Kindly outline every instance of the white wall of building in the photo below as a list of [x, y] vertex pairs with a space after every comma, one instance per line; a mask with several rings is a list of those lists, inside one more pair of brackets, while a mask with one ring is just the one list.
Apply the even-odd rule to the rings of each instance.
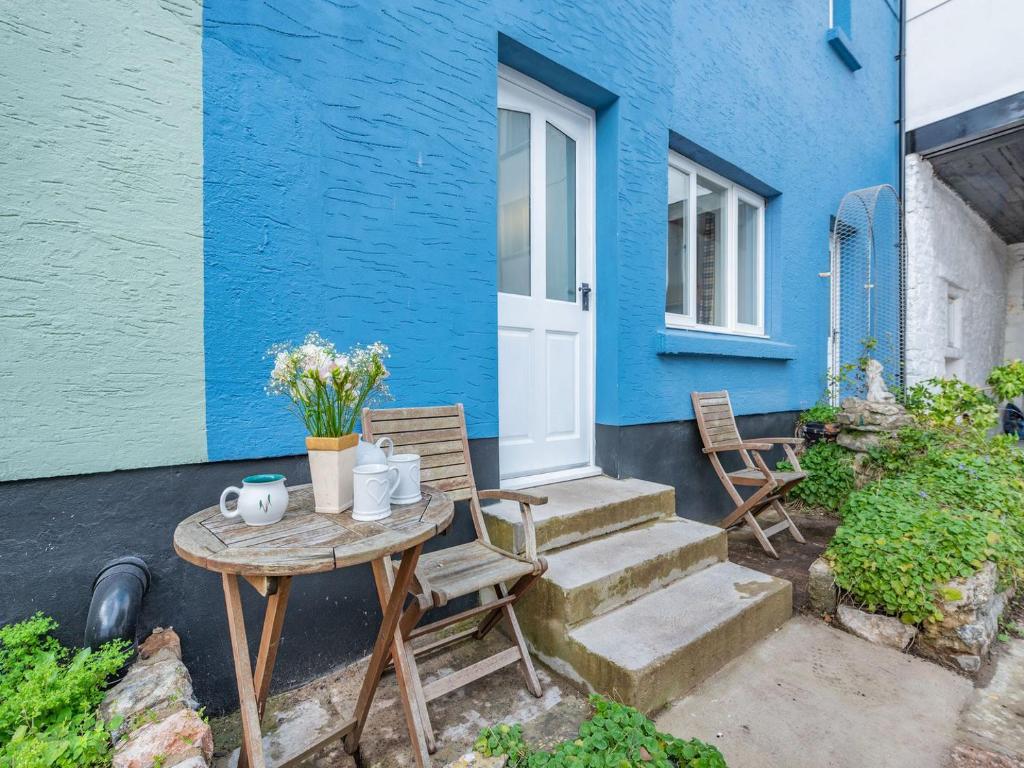
[[907, 0], [907, 81], [906, 104], [908, 129], [913, 129], [1024, 90], [1024, 0]]
[[987, 224], [933, 173], [930, 162], [912, 154], [907, 159], [906, 196], [906, 217], [908, 257], [906, 367], [907, 381], [911, 384], [928, 378], [955, 375], [975, 385], [983, 384], [989, 370], [1004, 360], [1007, 317], [1008, 272], [1018, 275], [1013, 301], [1020, 311], [1020, 331], [1024, 338], [1024, 269], [1009, 270], [1010, 250]]
[[1024, 359], [1024, 242], [1008, 246], [1007, 312], [1004, 351], [1004, 356], [1006, 360], [1019, 359]]

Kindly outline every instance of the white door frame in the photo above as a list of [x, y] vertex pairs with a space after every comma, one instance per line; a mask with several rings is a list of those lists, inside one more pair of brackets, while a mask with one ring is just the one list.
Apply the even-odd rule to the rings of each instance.
[[[596, 312], [600, 302], [597, 298], [595, 235], [596, 185], [596, 116], [592, 110], [503, 64], [499, 64], [498, 108], [522, 109], [522, 103], [509, 103], [513, 99], [503, 87], [505, 83], [526, 92], [529, 97], [543, 100], [586, 121], [586, 150], [578, 145], [577, 204], [577, 286], [585, 281], [591, 286], [590, 307], [584, 319], [584, 330], [580, 354], [580, 369], [587, 373], [588, 382], [580, 384], [579, 395], [582, 401], [581, 428], [589, 431], [585, 465], [528, 475], [503, 478], [500, 487], [512, 489], [540, 485], [600, 474], [602, 470], [595, 466], [596, 410]], [[544, 270], [545, 264], [534, 264], [532, 271]], [[533, 232], [531, 227], [531, 239], [542, 234]], [[576, 307], [582, 312], [578, 296]], [[557, 120], [551, 123], [557, 127]]]

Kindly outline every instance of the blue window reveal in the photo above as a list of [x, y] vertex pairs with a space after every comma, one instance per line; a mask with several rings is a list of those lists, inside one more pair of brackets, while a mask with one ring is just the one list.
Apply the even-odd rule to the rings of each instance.
[[854, 54], [851, 46], [852, 30], [852, 0], [830, 0], [830, 27], [826, 35], [826, 41], [851, 72], [861, 69], [862, 65]]

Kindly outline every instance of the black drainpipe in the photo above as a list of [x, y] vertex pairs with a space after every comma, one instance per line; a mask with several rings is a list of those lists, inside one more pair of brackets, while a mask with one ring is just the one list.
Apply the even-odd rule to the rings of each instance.
[[94, 580], [84, 639], [85, 646], [95, 649], [107, 642], [116, 638], [124, 639], [134, 645], [136, 641], [136, 631], [143, 598], [149, 587], [151, 576], [149, 568], [140, 557], [124, 556], [115, 559], [104, 565]]
[[900, 205], [900, 225], [903, 235], [903, 252], [901, 256], [902, 262], [900, 266], [900, 289], [901, 303], [899, 317], [900, 347], [901, 383], [906, 388], [906, 341], [908, 286], [907, 282], [908, 256], [905, 207], [906, 200], [906, 52], [907, 22], [906, 18], [907, 4], [906, 0], [899, 0], [899, 50], [897, 58], [899, 63], [898, 104], [898, 159], [899, 163], [898, 190]]

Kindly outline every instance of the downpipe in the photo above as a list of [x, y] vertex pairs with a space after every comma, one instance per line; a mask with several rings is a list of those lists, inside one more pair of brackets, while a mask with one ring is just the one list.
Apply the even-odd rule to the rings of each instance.
[[96, 649], [105, 643], [118, 638], [125, 640], [135, 646], [137, 626], [144, 596], [148, 590], [151, 578], [150, 570], [142, 559], [134, 556], [123, 556], [107, 562], [94, 579], [84, 638], [84, 646]]

